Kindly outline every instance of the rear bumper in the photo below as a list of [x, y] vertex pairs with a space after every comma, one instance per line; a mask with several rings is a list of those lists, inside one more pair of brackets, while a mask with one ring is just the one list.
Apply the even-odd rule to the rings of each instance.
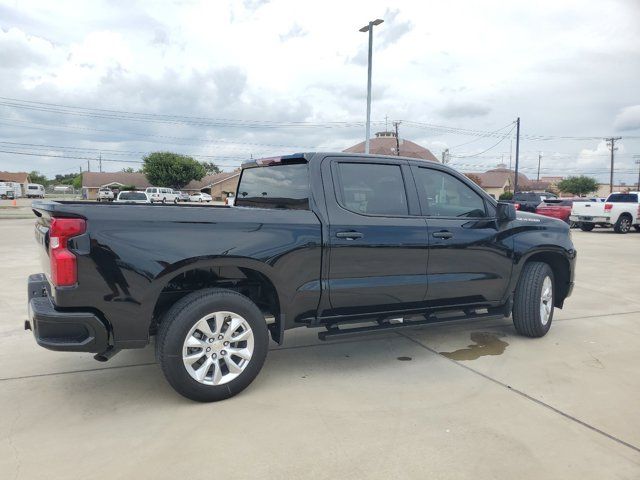
[[28, 282], [28, 298], [29, 324], [39, 345], [50, 350], [61, 351], [70, 351], [100, 353], [108, 350], [108, 332], [106, 326], [97, 316], [90, 312], [72, 312], [56, 310], [48, 294], [49, 288], [48, 282], [43, 274], [30, 275]]
[[609, 223], [609, 217], [601, 216], [590, 216], [576, 215], [572, 215], [568, 218], [574, 222], [584, 222], [588, 223], [607, 224]]

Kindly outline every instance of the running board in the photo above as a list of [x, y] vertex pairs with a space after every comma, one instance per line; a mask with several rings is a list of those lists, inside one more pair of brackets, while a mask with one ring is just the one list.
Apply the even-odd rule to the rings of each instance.
[[467, 319], [471, 320], [488, 319], [502, 319], [506, 316], [502, 313], [496, 313], [496, 311], [479, 314], [474, 314], [468, 315], [466, 314], [441, 318], [431, 315], [423, 320], [396, 322], [386, 322], [376, 325], [347, 328], [340, 328], [337, 326], [331, 327], [324, 331], [318, 333], [318, 338], [323, 341], [330, 340], [337, 337], [340, 338], [352, 336], [358, 336], [371, 333], [385, 332], [411, 328], [436, 323], [441, 323]]

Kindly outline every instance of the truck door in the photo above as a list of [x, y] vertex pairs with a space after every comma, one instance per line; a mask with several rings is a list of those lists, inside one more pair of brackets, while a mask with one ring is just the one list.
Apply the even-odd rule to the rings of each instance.
[[412, 166], [420, 202], [428, 230], [429, 244], [429, 255], [428, 272], [429, 290], [427, 296], [431, 307], [499, 301], [503, 299], [511, 276], [512, 260], [511, 255], [513, 238], [501, 235], [496, 220], [493, 206], [485, 203], [483, 197], [461, 179], [450, 173], [435, 168]]
[[322, 165], [323, 184], [329, 221], [328, 236], [328, 284], [330, 307], [322, 316], [353, 315], [403, 310], [423, 307], [427, 287], [426, 269], [428, 252], [425, 220], [420, 217], [415, 187], [408, 164], [404, 161], [365, 159], [339, 157], [324, 159]]

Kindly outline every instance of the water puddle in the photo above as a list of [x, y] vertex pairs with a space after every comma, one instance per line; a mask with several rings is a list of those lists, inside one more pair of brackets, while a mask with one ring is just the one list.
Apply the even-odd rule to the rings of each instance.
[[509, 344], [499, 338], [506, 336], [502, 334], [496, 334], [485, 332], [473, 332], [470, 337], [474, 344], [468, 345], [468, 347], [451, 352], [438, 352], [442, 355], [453, 360], [466, 361], [475, 360], [483, 356], [497, 355], [501, 355]]

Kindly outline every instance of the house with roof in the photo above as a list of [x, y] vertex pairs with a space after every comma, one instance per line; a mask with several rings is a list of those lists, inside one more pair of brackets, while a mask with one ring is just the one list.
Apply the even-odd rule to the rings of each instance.
[[27, 185], [30, 181], [29, 173], [25, 172], [10, 172], [0, 171], [0, 182], [8, 182], [20, 184], [21, 196], [26, 196]]
[[[480, 179], [482, 188], [495, 198], [499, 198], [502, 193], [509, 191], [513, 191], [515, 182], [515, 171], [509, 169], [503, 164], [499, 164], [497, 168], [481, 173], [474, 172], [473, 175], [477, 176]], [[531, 182], [526, 175], [519, 173], [518, 176], [518, 191], [528, 189]]]
[[[121, 189], [124, 187], [133, 187], [137, 190], [145, 190], [147, 187], [156, 186], [151, 184], [143, 173], [135, 172], [131, 173], [127, 172], [82, 172], [82, 192], [83, 198], [90, 200], [95, 200], [100, 188], [105, 187], [116, 189]], [[211, 195], [214, 200], [220, 201], [225, 199], [230, 192], [235, 193], [240, 173], [238, 170], [233, 172], [225, 172], [218, 174], [205, 176], [199, 181], [194, 180], [190, 182], [180, 190], [191, 194], [202, 191]]]
[[184, 187], [181, 190], [188, 193], [204, 192], [210, 194], [214, 201], [222, 201], [226, 199], [229, 193], [235, 194], [239, 180], [240, 170], [236, 170], [232, 172], [224, 172], [217, 174], [204, 176], [200, 181], [193, 180]]
[[[440, 161], [429, 150], [411, 141], [402, 138], [396, 139], [396, 133], [393, 131], [384, 131], [375, 133], [375, 138], [370, 138], [369, 154], [381, 155], [402, 156], [436, 162]], [[365, 153], [365, 142], [363, 141], [344, 150], [344, 152], [351, 153]], [[399, 154], [398, 151], [398, 144], [399, 146]]]
[[121, 189], [127, 186], [131, 186], [138, 190], [143, 190], [152, 185], [148, 181], [146, 177], [143, 173], [115, 172], [88, 172], [86, 171], [82, 173], [82, 195], [84, 199], [95, 200], [100, 188], [105, 187], [116, 189]]

